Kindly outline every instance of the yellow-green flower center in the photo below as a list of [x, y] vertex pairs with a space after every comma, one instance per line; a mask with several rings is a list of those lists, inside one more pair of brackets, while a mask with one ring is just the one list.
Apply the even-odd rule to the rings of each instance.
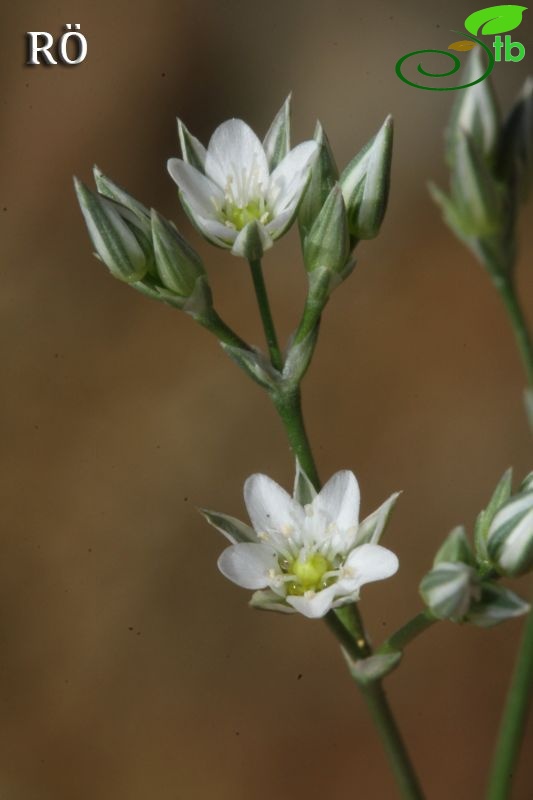
[[259, 221], [263, 224], [268, 223], [271, 219], [271, 214], [266, 208], [264, 200], [253, 200], [244, 207], [240, 207], [231, 202], [226, 202], [223, 211], [226, 226], [241, 230], [249, 223], [255, 221]]
[[302, 594], [308, 590], [318, 591], [327, 585], [324, 575], [333, 568], [331, 564], [322, 554], [314, 553], [303, 561], [296, 559], [289, 567], [288, 571], [295, 576], [296, 580], [287, 584], [287, 592], [290, 594]]

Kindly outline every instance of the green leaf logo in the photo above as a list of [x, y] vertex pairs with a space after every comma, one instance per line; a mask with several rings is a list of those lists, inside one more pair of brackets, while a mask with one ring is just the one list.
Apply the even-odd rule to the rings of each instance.
[[465, 27], [468, 32], [475, 36], [479, 33], [486, 35], [493, 35], [507, 32], [513, 30], [519, 26], [522, 20], [522, 14], [528, 8], [518, 5], [498, 5], [479, 10], [469, 15], [465, 21]]

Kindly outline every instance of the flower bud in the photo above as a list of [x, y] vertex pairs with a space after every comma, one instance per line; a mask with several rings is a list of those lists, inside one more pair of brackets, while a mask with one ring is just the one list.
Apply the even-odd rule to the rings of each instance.
[[309, 273], [319, 267], [324, 267], [335, 273], [342, 273], [346, 265], [350, 252], [347, 215], [342, 193], [340, 186], [336, 184], [330, 192], [307, 236], [304, 243], [303, 254], [305, 266]]
[[150, 260], [147, 248], [142, 249], [140, 223], [130, 210], [89, 190], [85, 185], [75, 178], [74, 180], [77, 197], [92, 241], [96, 251], [95, 255], [107, 266], [113, 276], [128, 283], [134, 283], [141, 280], [150, 269]]
[[318, 155], [312, 166], [309, 180], [299, 207], [298, 218], [302, 242], [304, 242], [332, 189], [335, 185], [339, 177], [339, 173], [334, 158], [328, 139], [320, 123], [318, 121], [314, 134], [314, 139], [319, 147]]
[[479, 580], [474, 569], [466, 564], [458, 562], [454, 563], [442, 561], [424, 576], [420, 584], [420, 593], [425, 603], [432, 613], [439, 618], [460, 621], [465, 617], [469, 610], [472, 600], [479, 599], [481, 595], [481, 589]]
[[152, 232], [156, 271], [164, 288], [183, 298], [187, 298], [192, 295], [198, 278], [205, 275], [205, 271], [201, 259], [183, 238], [172, 224], [159, 215], [156, 211], [152, 210], [151, 218], [152, 224]]
[[495, 515], [499, 510], [508, 500], [511, 494], [512, 478], [512, 470], [510, 467], [503, 475], [498, 484], [486, 508], [480, 512], [477, 518], [474, 533], [474, 537], [478, 562], [482, 563], [488, 560], [486, 541], [490, 527]]
[[451, 160], [452, 164], [452, 199], [457, 210], [460, 235], [481, 237], [500, 232], [503, 222], [503, 213], [502, 190], [493, 176], [478, 146], [468, 133], [464, 132], [458, 135]]
[[495, 567], [502, 575], [515, 576], [529, 572], [533, 567], [533, 490], [528, 490], [512, 497], [496, 514], [489, 529], [487, 540], [487, 547], [488, 555]]
[[475, 567], [475, 559], [463, 526], [458, 526], [451, 531], [435, 555], [434, 567], [443, 562], [454, 563], [462, 563], [472, 567]]
[[375, 136], [346, 167], [340, 178], [341, 185], [348, 216], [350, 234], [356, 239], [370, 239], [377, 236], [385, 214], [388, 199], [393, 139], [393, 124], [392, 117], [388, 116], [381, 128]]
[[529, 611], [530, 605], [508, 588], [492, 582], [484, 582], [482, 585], [480, 598], [472, 603], [465, 621], [469, 622], [479, 627], [488, 628], [512, 618], [523, 615]]
[[[498, 146], [500, 123], [500, 116], [494, 89], [490, 80], [484, 80], [458, 93], [458, 97], [452, 112], [450, 123], [446, 133], [448, 144], [448, 157], [453, 163], [453, 154], [457, 139], [464, 132], [468, 134], [476, 145], [479, 151], [488, 161], [492, 160]], [[474, 48], [470, 56], [464, 83], [468, 84], [481, 76], [485, 69], [482, 60], [482, 52], [480, 48]]]

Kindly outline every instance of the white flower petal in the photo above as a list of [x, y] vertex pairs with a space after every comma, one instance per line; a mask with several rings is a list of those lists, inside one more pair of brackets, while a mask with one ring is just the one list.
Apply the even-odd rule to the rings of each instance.
[[202, 215], [194, 214], [192, 220], [200, 230], [206, 237], [220, 246], [231, 247], [236, 239], [238, 234], [236, 230], [227, 226], [215, 219], [203, 217]]
[[290, 207], [271, 220], [265, 227], [268, 232], [274, 240], [280, 237], [291, 225], [296, 215], [298, 208], [297, 202], [294, 202]]
[[358, 525], [360, 498], [360, 493], [358, 484], [354, 474], [350, 471], [344, 470], [334, 474], [324, 486], [313, 502], [314, 508], [323, 511], [331, 521], [335, 522], [340, 531], [345, 531]]
[[281, 487], [266, 475], [260, 474], [254, 474], [247, 479], [244, 486], [244, 500], [253, 526], [257, 533], [272, 531], [282, 532], [291, 528], [303, 524], [304, 514], [302, 507]]
[[196, 169], [182, 160], [174, 158], [168, 160], [167, 165], [169, 173], [178, 186], [193, 214], [198, 214], [205, 218], [217, 219], [217, 211], [224, 203], [224, 195], [220, 188], [211, 180]]
[[331, 608], [333, 603], [335, 592], [335, 586], [331, 586], [316, 593], [308, 592], [302, 596], [292, 595], [287, 596], [286, 601], [300, 613], [309, 618], [319, 618], [324, 616]]
[[249, 589], [261, 589], [268, 586], [270, 580], [269, 571], [278, 567], [276, 551], [267, 545], [252, 543], [241, 543], [229, 547], [223, 551], [218, 560], [218, 567], [224, 576], [241, 587]]
[[359, 587], [367, 583], [387, 578], [395, 574], [399, 566], [398, 558], [393, 552], [379, 545], [369, 544], [364, 544], [352, 550], [346, 561], [344, 567], [353, 572], [353, 577], [338, 582], [342, 585], [343, 592], [348, 594], [354, 590], [355, 586]]
[[275, 217], [290, 207], [294, 207], [299, 201], [307, 181], [312, 163], [318, 152], [318, 144], [312, 140], [302, 143], [288, 153], [271, 175], [268, 189], [267, 202]]
[[225, 191], [228, 187], [228, 180], [238, 206], [244, 207], [252, 200], [257, 198], [257, 187], [263, 187], [259, 196], [265, 196], [268, 185], [269, 170], [266, 156], [261, 142], [249, 126], [241, 120], [232, 119], [221, 124], [214, 132], [208, 146], [205, 164], [206, 174], [211, 178]]

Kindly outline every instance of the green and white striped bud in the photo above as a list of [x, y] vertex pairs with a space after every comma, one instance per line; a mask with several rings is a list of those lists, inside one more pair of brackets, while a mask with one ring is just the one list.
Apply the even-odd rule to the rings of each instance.
[[290, 151], [290, 124], [291, 102], [291, 94], [289, 94], [280, 110], [274, 119], [263, 141], [263, 146], [267, 159], [270, 171], [272, 172]]
[[454, 563], [462, 563], [474, 567], [476, 563], [475, 558], [463, 526], [458, 526], [450, 532], [437, 552], [434, 559], [434, 567], [443, 562]]
[[324, 267], [334, 273], [341, 274], [345, 269], [350, 253], [350, 249], [347, 214], [341, 188], [337, 183], [331, 190], [305, 240], [303, 251], [304, 262], [307, 271], [311, 272], [320, 267]]
[[143, 278], [150, 269], [152, 259], [150, 251], [151, 245], [147, 244], [147, 238], [142, 228], [142, 224], [138, 218], [130, 209], [91, 191], [75, 177], [74, 182], [77, 196], [95, 251], [95, 255], [106, 265], [113, 276], [127, 283], [135, 283]]
[[151, 215], [153, 245], [154, 249], [156, 273], [163, 287], [179, 297], [188, 298], [193, 294], [198, 278], [205, 276], [205, 269], [199, 256], [178, 232], [174, 225], [163, 218], [153, 209]]
[[341, 175], [340, 180], [347, 211], [350, 235], [357, 240], [370, 239], [376, 237], [379, 232], [386, 211], [389, 189], [393, 139], [393, 124], [392, 117], [388, 116], [380, 130], [348, 165]]
[[490, 527], [495, 515], [499, 510], [508, 500], [511, 494], [512, 482], [512, 470], [510, 467], [503, 475], [498, 484], [486, 508], [480, 512], [477, 518], [474, 531], [474, 538], [478, 563], [485, 565], [488, 561], [487, 545], [486, 543]]
[[306, 238], [329, 195], [339, 178], [339, 174], [329, 142], [320, 122], [317, 122], [314, 134], [314, 140], [319, 144], [319, 153], [312, 166], [309, 180], [299, 207], [298, 218], [302, 243], [305, 243]]
[[[489, 558], [495, 567], [502, 575], [513, 576], [524, 574], [533, 569], [533, 490], [529, 489], [514, 496], [498, 511], [491, 524], [487, 539], [487, 549]], [[528, 476], [527, 485], [530, 485], [532, 477]]]
[[494, 178], [486, 161], [475, 142], [468, 134], [463, 132], [457, 139], [454, 149], [452, 168], [452, 198], [457, 211], [461, 235], [481, 237], [500, 232], [504, 220], [502, 189]]
[[[455, 146], [462, 133], [467, 133], [477, 147], [480, 153], [489, 161], [493, 160], [498, 146], [500, 126], [500, 115], [495, 93], [490, 80], [484, 80], [467, 89], [458, 92], [458, 97], [452, 112], [450, 123], [446, 133], [448, 148], [448, 159], [453, 164]], [[469, 83], [480, 77], [485, 70], [481, 48], [477, 47], [471, 52], [464, 83]]]
[[490, 581], [482, 583], [480, 599], [473, 602], [465, 620], [479, 627], [487, 628], [529, 612], [530, 605], [508, 588]]
[[462, 621], [467, 614], [473, 601], [481, 598], [481, 585], [475, 570], [466, 564], [459, 562], [451, 562], [441, 561], [429, 572], [425, 575], [420, 584], [420, 593], [425, 603], [434, 615], [441, 619], [449, 619], [453, 621]]

